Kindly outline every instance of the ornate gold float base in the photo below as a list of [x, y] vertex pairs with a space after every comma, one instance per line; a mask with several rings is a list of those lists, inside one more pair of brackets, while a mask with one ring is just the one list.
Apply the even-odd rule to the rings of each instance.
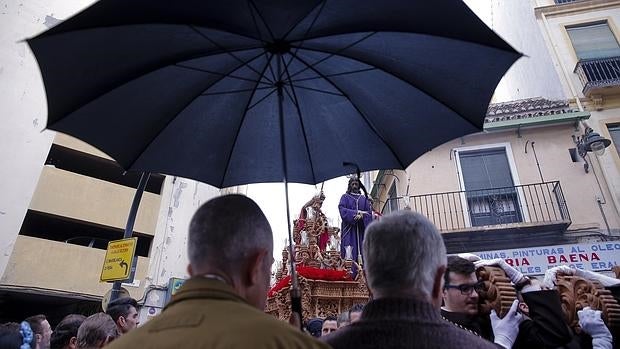
[[[367, 303], [369, 299], [369, 295], [365, 280], [361, 279], [357, 281], [328, 281], [307, 279], [299, 275], [298, 276], [302, 297], [303, 321], [307, 321], [312, 318], [319, 317], [324, 318], [328, 316], [338, 316], [341, 312], [349, 310], [354, 304], [363, 304]], [[290, 284], [267, 299], [266, 312], [282, 320], [288, 321], [291, 313], [290, 298]]]

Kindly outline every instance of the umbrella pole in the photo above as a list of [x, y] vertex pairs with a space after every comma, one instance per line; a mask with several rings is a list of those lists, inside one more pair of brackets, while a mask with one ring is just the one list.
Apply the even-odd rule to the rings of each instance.
[[[143, 172], [141, 175], [138, 186], [135, 193], [128, 217], [125, 229], [123, 238], [127, 238], [131, 237], [133, 233], [133, 229], [138, 210], [142, 195], [145, 189], [147, 183], [150, 176], [150, 172]], [[123, 281], [115, 281], [113, 285], [110, 298], [110, 302], [118, 298], [120, 293], [121, 285]]]
[[288, 228], [289, 244], [288, 249], [289, 247], [291, 278], [291, 303], [292, 317], [295, 313], [298, 314], [302, 331], [303, 331], [303, 322], [302, 311], [301, 296], [301, 292], [299, 288], [299, 283], [297, 278], [297, 274], [295, 268], [295, 263], [293, 247], [293, 243], [291, 229], [290, 217], [289, 208], [288, 185], [287, 181], [285, 179], [285, 190], [286, 202], [287, 218]]
[[277, 76], [278, 80], [275, 84], [277, 88], [280, 135], [281, 151], [285, 191], [286, 211], [287, 220], [290, 262], [291, 278], [291, 285], [292, 285], [290, 294], [291, 300], [291, 316], [293, 317], [298, 313], [301, 329], [303, 332], [303, 322], [301, 298], [301, 292], [299, 288], [299, 284], [295, 267], [295, 263], [290, 214], [289, 204], [288, 185], [287, 164], [286, 159], [285, 136], [284, 125], [283, 102], [284, 98], [283, 93], [284, 83], [281, 79], [282, 75], [281, 58], [282, 60], [281, 54], [278, 54], [277, 65]]

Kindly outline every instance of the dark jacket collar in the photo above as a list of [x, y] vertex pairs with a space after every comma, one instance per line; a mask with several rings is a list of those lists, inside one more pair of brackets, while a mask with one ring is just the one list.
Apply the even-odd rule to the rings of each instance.
[[370, 301], [364, 308], [361, 318], [364, 320], [386, 320], [422, 318], [431, 321], [440, 321], [440, 311], [430, 303], [413, 298], [382, 298]]

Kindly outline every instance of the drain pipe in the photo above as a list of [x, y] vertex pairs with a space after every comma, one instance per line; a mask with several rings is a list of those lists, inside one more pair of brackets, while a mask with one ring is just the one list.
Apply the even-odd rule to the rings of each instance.
[[610, 227], [602, 206], [603, 203], [600, 197], [597, 197], [596, 200], [600, 211], [603, 218], [604, 222], [606, 226], [608, 236], [609, 236], [613, 235], [611, 233]]
[[[595, 170], [594, 166], [591, 167], [591, 168], [597, 182], [601, 196], [597, 196], [596, 199], [598, 206], [605, 224], [606, 226], [607, 232], [611, 237], [611, 232], [609, 224], [602, 205], [607, 204], [606, 201], [603, 190]], [[588, 158], [590, 159], [590, 155], [588, 154]], [[590, 162], [592, 162], [591, 159]], [[599, 165], [600, 167], [600, 162]]]
[[525, 153], [527, 153], [527, 146], [529, 142], [533, 151], [536, 163], [540, 177], [541, 183], [544, 183], [544, 179], [543, 176], [535, 148], [535, 142], [533, 141], [527, 140], [525, 147]]

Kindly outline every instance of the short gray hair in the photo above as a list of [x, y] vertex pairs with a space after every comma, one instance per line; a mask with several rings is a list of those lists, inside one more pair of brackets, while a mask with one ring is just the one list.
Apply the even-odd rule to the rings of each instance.
[[273, 251], [273, 242], [272, 231], [268, 221], [258, 205], [248, 197], [236, 194], [217, 197], [208, 201], [199, 208], [190, 222], [188, 244], [188, 255], [190, 263], [195, 269], [205, 266], [216, 266], [227, 271], [238, 266], [240, 259], [244, 258], [251, 252], [265, 249], [269, 251]]
[[78, 330], [77, 335], [77, 347], [81, 349], [92, 348], [98, 348], [107, 339], [113, 340], [119, 336], [119, 334], [117, 326], [113, 319], [108, 315], [102, 312], [90, 316], [83, 321]]
[[337, 324], [339, 328], [343, 323], [349, 323], [350, 321], [349, 311], [345, 311], [341, 313], [340, 313], [337, 318]]
[[433, 224], [423, 215], [409, 211], [399, 211], [385, 216], [369, 225], [366, 231], [363, 243], [363, 252], [366, 274], [369, 288], [375, 291], [380, 290], [387, 293], [407, 289], [411, 289], [425, 296], [431, 296], [434, 281], [435, 273], [439, 267], [446, 264], [446, 249], [441, 235]]

